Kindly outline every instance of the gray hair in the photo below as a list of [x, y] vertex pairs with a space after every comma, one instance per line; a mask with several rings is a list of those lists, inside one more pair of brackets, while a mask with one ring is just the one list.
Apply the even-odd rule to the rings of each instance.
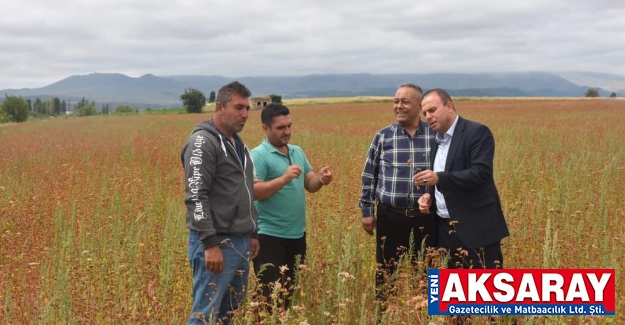
[[250, 90], [245, 86], [237, 81], [234, 81], [220, 88], [216, 97], [216, 102], [221, 103], [225, 107], [230, 100], [233, 94], [236, 94], [240, 96], [246, 98], [250, 98], [251, 94]]
[[403, 87], [411, 88], [417, 91], [419, 100], [420, 102], [423, 97], [423, 91], [421, 87], [415, 84], [410, 82], [405, 82], [407, 83], [403, 83], [398, 87], [401, 88], [405, 88]]

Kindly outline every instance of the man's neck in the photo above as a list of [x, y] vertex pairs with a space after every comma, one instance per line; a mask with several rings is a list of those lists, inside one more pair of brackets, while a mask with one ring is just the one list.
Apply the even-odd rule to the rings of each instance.
[[216, 128], [227, 137], [230, 142], [234, 145], [235, 143], [234, 137], [234, 133], [230, 132], [229, 132], [224, 128], [222, 124], [218, 119], [214, 119], [214, 123]]
[[402, 124], [400, 123], [404, 129], [410, 136], [414, 136], [418, 130], [420, 126], [420, 121], [418, 118], [415, 123], [414, 121], [413, 121]]
[[277, 146], [268, 141], [272, 146], [273, 147], [278, 151], [287, 156], [288, 156], [288, 145]]

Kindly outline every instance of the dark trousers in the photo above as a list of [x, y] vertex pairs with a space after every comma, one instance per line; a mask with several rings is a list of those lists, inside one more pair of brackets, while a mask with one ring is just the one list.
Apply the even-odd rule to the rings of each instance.
[[410, 246], [410, 238], [412, 233], [413, 239], [413, 261], [417, 257], [425, 238], [425, 247], [434, 247], [436, 244], [436, 219], [435, 215], [422, 216], [418, 217], [408, 217], [402, 214], [387, 210], [384, 206], [378, 205], [377, 214], [376, 247], [376, 260], [378, 267], [376, 274], [376, 278], [377, 296], [379, 300], [384, 298], [384, 286], [389, 278], [395, 271], [399, 260], [402, 255], [408, 253]]
[[[300, 263], [303, 263], [306, 253], [306, 235], [298, 239], [289, 239], [259, 234], [258, 238], [261, 249], [258, 255], [253, 262], [255, 273], [262, 287], [262, 294], [267, 298], [267, 302], [271, 304], [270, 296], [273, 290], [273, 283], [277, 281], [283, 285], [286, 289], [286, 294], [281, 295], [282, 303], [277, 304], [286, 308], [289, 304], [288, 300], [294, 281], [296, 256], [300, 255]], [[281, 272], [281, 266], [286, 266], [287, 270]]]
[[[437, 217], [437, 232], [438, 246], [447, 249], [449, 258], [447, 267], [450, 269], [473, 269], [477, 268], [492, 269], [503, 268], [503, 257], [501, 249], [500, 241], [478, 248], [471, 248], [464, 244], [458, 236], [454, 225], [455, 221], [448, 219]], [[463, 325], [467, 324], [471, 324], [471, 318], [468, 316], [453, 316], [451, 324]], [[505, 317], [502, 323], [511, 324], [516, 324], [516, 319], [513, 317]], [[496, 319], [491, 316], [490, 320], [492, 324], [499, 323]]]
[[449, 254], [448, 268], [452, 269], [465, 268], [479, 268], [492, 269], [503, 268], [503, 257], [501, 249], [500, 241], [482, 247], [474, 248], [467, 247], [458, 236], [452, 220], [437, 217], [438, 246], [447, 249]]

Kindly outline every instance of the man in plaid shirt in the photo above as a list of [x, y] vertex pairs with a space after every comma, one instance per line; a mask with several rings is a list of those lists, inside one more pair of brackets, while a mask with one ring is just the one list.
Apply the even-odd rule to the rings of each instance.
[[[419, 211], [418, 199], [425, 193], [434, 191], [430, 186], [416, 186], [413, 177], [418, 171], [431, 169], [431, 154], [435, 146], [435, 132], [430, 129], [428, 125], [419, 118], [422, 89], [415, 84], [405, 83], [400, 86], [394, 97], [394, 112], [397, 122], [378, 131], [374, 137], [368, 152], [364, 169], [362, 173], [362, 192], [359, 204], [362, 211], [362, 227], [371, 236], [376, 228], [376, 259], [378, 266], [376, 273], [377, 298], [383, 298], [388, 290], [383, 287], [394, 271], [400, 256], [405, 253], [410, 246], [410, 237], [413, 236], [413, 256], [416, 256], [424, 241], [425, 247], [434, 247], [436, 243], [436, 223], [435, 214], [431, 213], [426, 214]], [[374, 216], [374, 208], [377, 204], [377, 210]]]

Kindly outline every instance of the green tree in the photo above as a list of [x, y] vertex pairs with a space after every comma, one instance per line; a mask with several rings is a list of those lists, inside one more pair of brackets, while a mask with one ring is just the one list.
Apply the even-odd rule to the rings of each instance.
[[93, 115], [97, 115], [98, 113], [97, 109], [92, 105], [91, 104], [87, 104], [83, 106], [76, 111], [78, 117], [89, 116]]
[[192, 88], [188, 88], [180, 97], [188, 113], [201, 113], [203, 108], [206, 103], [206, 98], [204, 94], [200, 91], [196, 89]]
[[600, 97], [598, 90], [595, 88], [590, 88], [586, 91], [585, 96], [586, 97]]
[[67, 104], [65, 100], [64, 100], [62, 101], [61, 102], [61, 109], [60, 107], [61, 114], [65, 115], [67, 111]]
[[57, 97], [56, 96], [53, 100], [53, 107], [54, 115], [59, 115], [61, 112], [61, 102], [59, 98]]
[[106, 115], [110, 114], [110, 108], [108, 103], [106, 104], [104, 104], [102, 108], [101, 113], [102, 115]]
[[215, 91], [211, 91], [209, 95], [209, 97], [208, 102], [210, 103], [214, 103], [216, 98], [216, 96]]
[[4, 116], [5, 114], [4, 120], [8, 117], [9, 121], [21, 123], [28, 119], [30, 111], [29, 110], [28, 104], [25, 100], [18, 96], [13, 96], [5, 95], [5, 100], [2, 105], [0, 110]]
[[29, 111], [33, 112], [31, 111], [33, 110], [32, 103], [31, 99], [27, 99], [26, 101], [29, 107]]
[[282, 96], [280, 95], [275, 94], [272, 94], [268, 96], [271, 98], [272, 103], [282, 103]]
[[44, 109], [42, 101], [37, 97], [35, 101], [35, 103], [33, 109], [35, 113], [40, 114], [44, 114]]
[[10, 122], [10, 117], [5, 113], [3, 111], [0, 105], [0, 124], [6, 123]]
[[616, 92], [612, 92], [610, 95], [610, 98], [616, 98], [617, 96]]
[[45, 111], [46, 115], [51, 116], [55, 115], [54, 114], [54, 103], [52, 98], [51, 98], [44, 102]]
[[117, 113], [131, 113], [134, 111], [132, 107], [125, 105], [120, 105], [116, 107], [114, 112]]
[[77, 110], [87, 105], [87, 102], [85, 98], [84, 97], [76, 104], [75, 109], [76, 110]]

